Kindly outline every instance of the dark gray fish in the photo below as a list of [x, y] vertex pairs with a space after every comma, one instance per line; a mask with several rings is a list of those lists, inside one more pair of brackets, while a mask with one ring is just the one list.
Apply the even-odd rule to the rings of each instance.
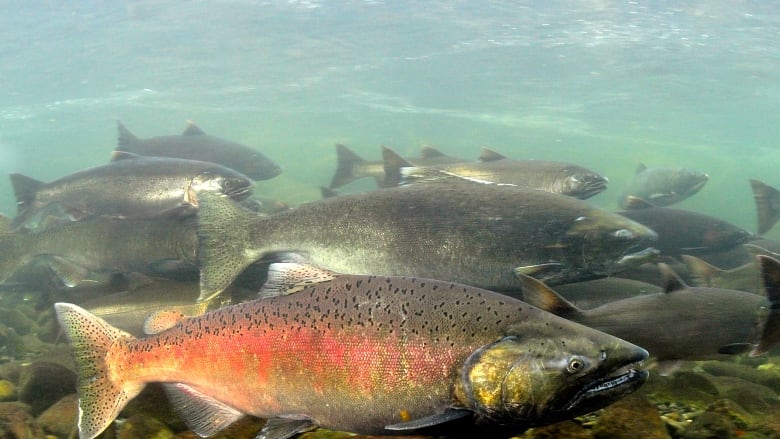
[[115, 152], [116, 161], [103, 165], [86, 169], [47, 183], [42, 182], [20, 174], [10, 174], [11, 180], [17, 200], [18, 214], [14, 221], [15, 226], [20, 226], [39, 212], [57, 203], [76, 219], [97, 215], [125, 218], [149, 218], [173, 212], [189, 211], [197, 204], [197, 193], [212, 192], [227, 195], [238, 200], [247, 197], [252, 192], [253, 182], [246, 176], [226, 167], [212, 163], [174, 158], [137, 156], [129, 153]]
[[174, 275], [187, 276], [197, 272], [196, 253], [197, 240], [193, 217], [182, 218], [172, 217], [153, 219], [123, 219], [97, 217], [32, 231], [0, 235], [0, 284], [6, 280], [21, 267], [37, 258], [43, 257], [57, 264], [51, 268], [63, 275], [63, 284], [77, 284], [79, 275], [90, 276], [92, 272], [124, 273], [137, 272], [153, 275]]
[[192, 122], [188, 121], [187, 127], [181, 135], [169, 135], [140, 139], [128, 130], [122, 123], [118, 121], [118, 150], [146, 156], [157, 156], [178, 158], [217, 163], [237, 171], [255, 180], [264, 180], [272, 178], [281, 173], [281, 168], [270, 159], [255, 149], [245, 145], [213, 136], [207, 134]]
[[658, 233], [658, 241], [654, 246], [664, 255], [701, 254], [720, 252], [730, 249], [745, 243], [753, 237], [751, 233], [726, 221], [701, 213], [680, 209], [650, 206], [645, 203], [644, 208], [617, 212], [622, 215], [644, 225]]
[[637, 223], [574, 198], [520, 187], [488, 185], [459, 180], [381, 189], [372, 193], [346, 195], [312, 202], [269, 217], [260, 217], [223, 197], [202, 194], [198, 218], [199, 252], [203, 300], [219, 293], [249, 264], [262, 257], [279, 252], [300, 252], [313, 263], [342, 272], [416, 276], [435, 278], [503, 291], [520, 287], [512, 273], [513, 269], [535, 274], [550, 282], [559, 283], [606, 276], [639, 262], [636, 256], [644, 256], [657, 236], [653, 231]]
[[608, 180], [596, 172], [574, 164], [562, 162], [538, 160], [513, 160], [487, 148], [483, 148], [478, 161], [436, 165], [422, 167], [413, 165], [388, 148], [383, 148], [385, 179], [385, 188], [413, 182], [442, 178], [461, 178], [481, 182], [512, 185], [566, 195], [582, 199], [590, 198], [606, 189]]
[[655, 167], [647, 168], [644, 164], [640, 164], [633, 178], [621, 195], [618, 201], [619, 206], [624, 209], [630, 209], [634, 208], [630, 197], [641, 199], [656, 206], [667, 206], [681, 201], [693, 195], [703, 188], [709, 178], [708, 174], [686, 168], [670, 167]]
[[509, 434], [571, 418], [604, 407], [640, 387], [649, 375], [640, 367], [648, 352], [623, 340], [566, 320], [509, 297], [473, 287], [428, 279], [338, 274], [304, 266], [271, 267], [275, 288], [298, 291], [220, 308], [200, 316], [150, 325], [160, 331], [138, 340], [72, 304], [55, 303], [56, 314], [75, 352], [79, 399], [79, 438], [92, 439], [99, 435], [148, 382], [162, 382], [176, 410], [195, 433], [202, 437], [212, 436], [246, 414], [268, 419], [258, 438], [287, 438], [320, 427], [364, 434], [408, 434], [419, 430], [472, 431], [471, 437], [489, 437], [494, 428]]
[[[385, 178], [384, 161], [369, 161], [361, 157], [353, 151], [341, 144], [336, 144], [337, 158], [337, 168], [329, 187], [331, 189], [336, 189], [358, 179], [370, 177], [375, 179], [377, 187], [383, 187]], [[448, 163], [457, 163], [465, 161], [464, 159], [448, 156], [437, 149], [430, 146], [425, 145], [421, 147], [421, 157], [406, 159], [410, 162], [420, 166], [425, 166]]]
[[770, 230], [777, 222], [780, 217], [780, 193], [777, 189], [758, 180], [751, 179], [750, 182], [755, 201], [757, 214], [758, 227], [757, 231], [758, 235], [762, 235]]
[[714, 359], [727, 355], [750, 352], [751, 356], [761, 355], [780, 341], [780, 262], [762, 255], [759, 259], [766, 287], [767, 297], [736, 290], [687, 286], [668, 266], [660, 263], [664, 278], [664, 292], [619, 300], [590, 310], [581, 310], [564, 299], [542, 282], [527, 276], [522, 276], [524, 300], [533, 305], [583, 324], [645, 347], [653, 357], [661, 361]]

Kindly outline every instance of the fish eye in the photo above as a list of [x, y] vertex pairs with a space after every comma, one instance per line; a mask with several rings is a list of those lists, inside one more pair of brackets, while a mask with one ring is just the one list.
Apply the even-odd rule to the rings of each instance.
[[579, 357], [575, 356], [570, 358], [567, 367], [567, 371], [572, 374], [577, 373], [581, 371], [586, 367], [586, 363], [584, 359]]

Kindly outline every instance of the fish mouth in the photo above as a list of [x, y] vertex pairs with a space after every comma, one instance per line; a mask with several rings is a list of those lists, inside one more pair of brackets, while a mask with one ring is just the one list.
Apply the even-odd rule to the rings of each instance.
[[566, 412], [583, 414], [603, 407], [638, 389], [649, 378], [649, 371], [642, 369], [644, 357], [642, 359], [615, 369], [605, 377], [594, 381], [584, 387], [564, 406]]
[[577, 185], [568, 195], [576, 197], [580, 199], [586, 199], [596, 195], [606, 190], [608, 181], [605, 177], [598, 175], [580, 175], [572, 177], [572, 181]]

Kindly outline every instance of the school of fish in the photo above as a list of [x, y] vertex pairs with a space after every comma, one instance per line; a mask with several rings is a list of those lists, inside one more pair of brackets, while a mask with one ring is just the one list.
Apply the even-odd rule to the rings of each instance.
[[[33, 289], [52, 293], [57, 318], [73, 351], [77, 378], [79, 438], [91, 439], [100, 435], [148, 383], [161, 383], [175, 411], [195, 434], [209, 438], [247, 414], [267, 420], [258, 438], [285, 439], [320, 427], [362, 434], [490, 434], [509, 437], [527, 429], [569, 419], [603, 408], [639, 388], [648, 379], [647, 358], [657, 360], [661, 373], [672, 373], [680, 361], [764, 354], [780, 342], [780, 245], [761, 237], [780, 217], [780, 192], [765, 183], [751, 179], [758, 213], [758, 235], [703, 213], [667, 207], [701, 191], [710, 175], [686, 168], [641, 165], [617, 202], [622, 211], [607, 210], [584, 201], [606, 190], [608, 178], [574, 163], [517, 159], [483, 147], [476, 160], [448, 156], [435, 147], [423, 146], [420, 157], [405, 158], [382, 146], [382, 160], [368, 161], [344, 145], [336, 145], [337, 168], [321, 199], [294, 206], [252, 194], [255, 181], [277, 177], [282, 168], [255, 148], [207, 134], [191, 121], [182, 135], [139, 138], [118, 122], [118, 145], [109, 162], [46, 182], [17, 173], [10, 176], [17, 200], [17, 214], [0, 222], [0, 290]], [[362, 178], [374, 178], [379, 189], [367, 192], [335, 192]]]

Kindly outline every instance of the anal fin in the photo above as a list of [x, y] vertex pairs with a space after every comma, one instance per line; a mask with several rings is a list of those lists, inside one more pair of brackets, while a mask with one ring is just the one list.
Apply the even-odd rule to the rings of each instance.
[[287, 439], [299, 434], [316, 429], [317, 425], [309, 419], [295, 419], [276, 417], [267, 420], [265, 425], [254, 439]]
[[444, 412], [405, 422], [385, 426], [385, 429], [393, 431], [404, 431], [417, 430], [437, 426], [467, 417], [471, 417], [473, 414], [471, 411], [463, 409], [447, 409]]
[[209, 437], [224, 429], [244, 415], [243, 413], [198, 391], [191, 387], [180, 383], [164, 383], [163, 386], [176, 412], [185, 422], [190, 429], [201, 437]]

